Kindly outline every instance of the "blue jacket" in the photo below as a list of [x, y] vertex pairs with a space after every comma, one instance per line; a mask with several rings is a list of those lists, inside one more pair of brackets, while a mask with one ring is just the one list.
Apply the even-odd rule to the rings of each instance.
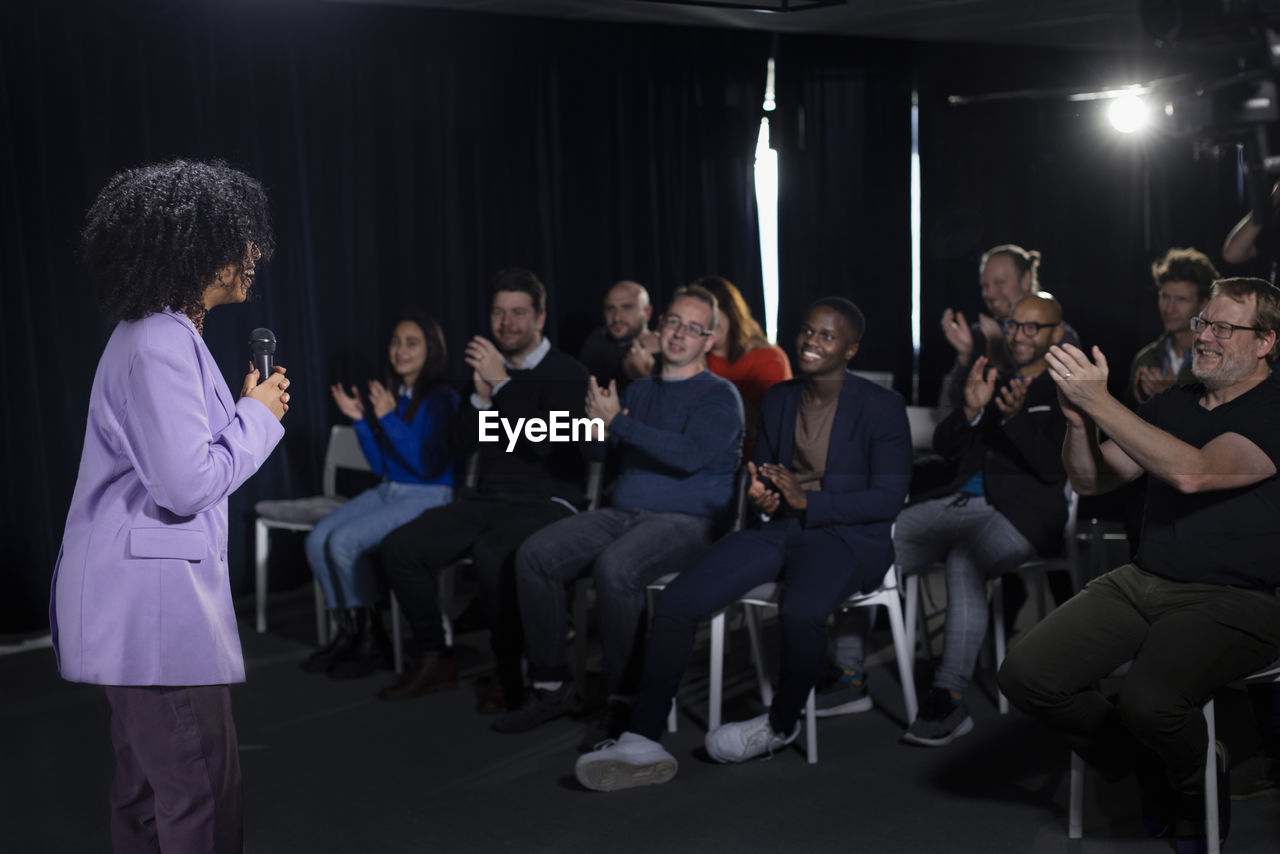
[[[891, 527], [907, 496], [912, 466], [912, 444], [905, 404], [900, 395], [846, 371], [833, 422], [821, 491], [809, 492], [802, 524], [807, 529], [829, 527], [859, 558], [888, 567], [893, 561]], [[757, 466], [769, 462], [792, 467], [796, 421], [805, 380], [798, 378], [776, 384], [766, 391], [761, 408], [753, 460]]]

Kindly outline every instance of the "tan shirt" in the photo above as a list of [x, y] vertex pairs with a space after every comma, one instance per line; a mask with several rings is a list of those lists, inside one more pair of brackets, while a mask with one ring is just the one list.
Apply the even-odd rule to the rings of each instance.
[[803, 394], [797, 414], [794, 442], [793, 468], [802, 489], [809, 491], [820, 491], [822, 478], [825, 472], [830, 436], [838, 401], [838, 395], [833, 395], [826, 401], [819, 403], [812, 399], [807, 390]]

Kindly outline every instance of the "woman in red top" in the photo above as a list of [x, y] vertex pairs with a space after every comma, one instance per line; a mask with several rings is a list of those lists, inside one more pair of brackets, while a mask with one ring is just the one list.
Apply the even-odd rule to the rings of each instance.
[[703, 276], [693, 283], [709, 290], [716, 296], [719, 308], [714, 347], [708, 355], [708, 367], [711, 372], [732, 382], [738, 389], [743, 401], [746, 427], [743, 450], [745, 459], [750, 459], [754, 445], [759, 407], [766, 390], [776, 383], [793, 377], [787, 354], [781, 348], [770, 343], [736, 287], [726, 279], [718, 276]]

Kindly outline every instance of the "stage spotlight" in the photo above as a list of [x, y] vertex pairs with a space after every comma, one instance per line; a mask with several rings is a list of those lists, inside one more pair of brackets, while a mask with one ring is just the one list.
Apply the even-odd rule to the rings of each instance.
[[1140, 98], [1134, 95], [1125, 95], [1112, 101], [1108, 109], [1108, 117], [1115, 130], [1126, 134], [1135, 132], [1146, 125], [1150, 119], [1148, 107]]

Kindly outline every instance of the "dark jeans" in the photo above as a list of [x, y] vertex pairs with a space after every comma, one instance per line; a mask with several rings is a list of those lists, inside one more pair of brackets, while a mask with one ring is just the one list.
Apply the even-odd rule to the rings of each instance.
[[534, 532], [573, 513], [567, 506], [540, 495], [511, 495], [503, 496], [468, 496], [429, 510], [387, 535], [378, 549], [390, 584], [423, 650], [441, 650], [445, 644], [440, 615], [436, 572], [470, 553], [480, 588], [482, 608], [491, 632], [491, 643], [509, 701], [513, 701], [523, 693], [521, 671], [522, 636], [514, 575], [514, 555], [521, 543]]
[[660, 737], [669, 708], [691, 655], [698, 621], [729, 605], [760, 584], [773, 581], [782, 582], [779, 612], [781, 641], [780, 680], [770, 713], [770, 723], [777, 732], [791, 732], [800, 715], [808, 694], [827, 665], [827, 619], [850, 594], [879, 585], [888, 566], [867, 566], [830, 529], [805, 530], [795, 518], [769, 521], [760, 529], [737, 532], [720, 540], [690, 568], [679, 575], [658, 598], [644, 660], [639, 695], [629, 730], [655, 740]]
[[112, 850], [118, 854], [165, 851], [228, 854], [243, 851], [241, 775], [228, 685], [183, 687], [135, 686], [105, 686], [105, 693], [111, 709], [110, 730], [117, 766], [110, 790]]
[[[1208, 733], [1200, 708], [1218, 688], [1274, 661], [1280, 653], [1280, 596], [1274, 588], [1255, 590], [1163, 580], [1130, 563], [1098, 578], [1012, 645], [998, 676], [1001, 689], [1016, 707], [1063, 733], [1074, 750], [1109, 776], [1118, 777], [1139, 765], [1144, 747], [1160, 758], [1172, 787], [1187, 795], [1201, 794]], [[1124, 662], [1133, 660], [1114, 705], [1095, 685]]]
[[711, 522], [688, 514], [607, 508], [568, 517], [531, 535], [518, 550], [516, 572], [530, 680], [562, 681], [570, 677], [564, 640], [567, 626], [565, 585], [591, 570], [596, 590], [602, 652], [603, 683], [605, 695], [634, 694], [638, 677], [647, 585], [665, 573], [682, 570], [709, 547]]

